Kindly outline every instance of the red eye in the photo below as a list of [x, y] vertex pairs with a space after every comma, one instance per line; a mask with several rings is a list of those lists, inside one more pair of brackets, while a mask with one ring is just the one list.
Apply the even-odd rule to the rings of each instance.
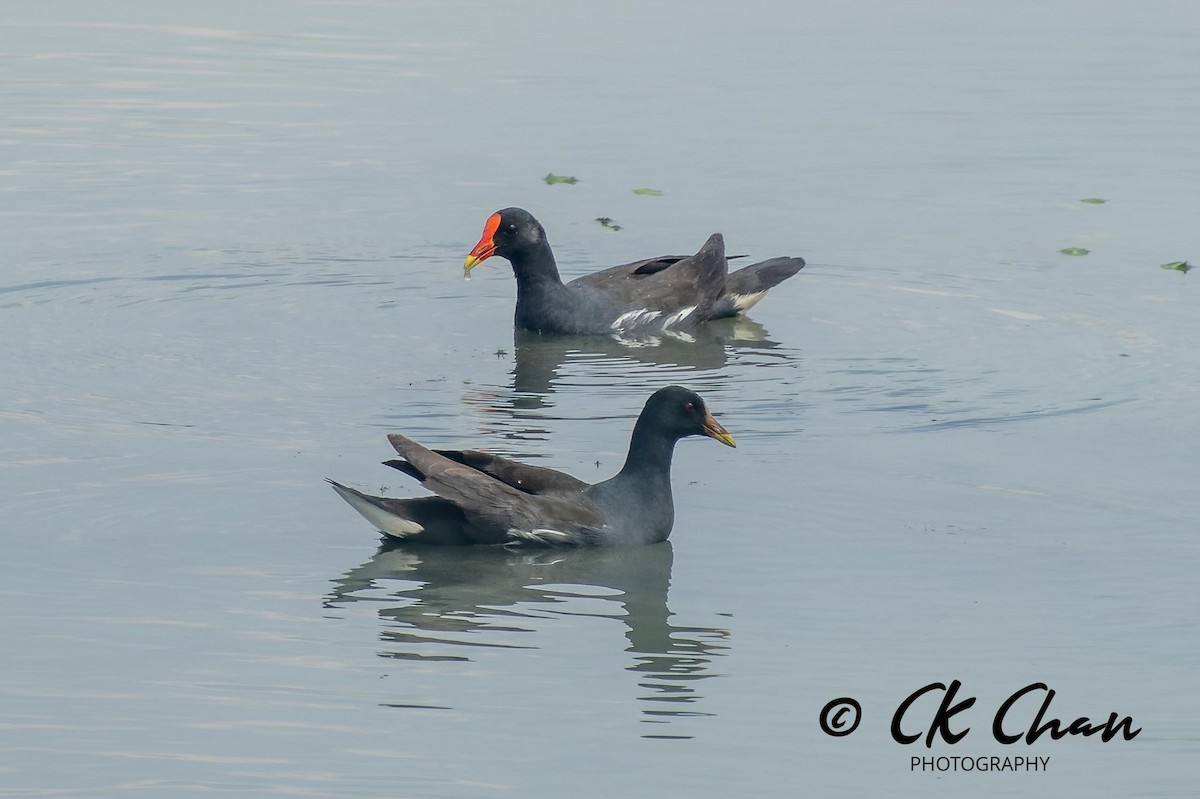
[[684, 406], [684, 411], [690, 413], [695, 411], [695, 407], [693, 403], [689, 401]]

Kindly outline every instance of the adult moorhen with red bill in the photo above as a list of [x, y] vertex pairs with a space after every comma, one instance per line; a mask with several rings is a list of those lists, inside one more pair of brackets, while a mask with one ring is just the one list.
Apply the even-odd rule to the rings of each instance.
[[497, 255], [510, 261], [517, 281], [516, 327], [546, 333], [585, 334], [613, 334], [684, 330], [706, 320], [737, 315], [754, 305], [774, 286], [801, 270], [806, 262], [800, 257], [778, 257], [750, 265], [729, 274], [722, 235], [714, 233], [694, 256], [663, 256], [620, 265], [563, 283], [543, 227], [529, 212], [519, 208], [505, 208], [488, 217], [482, 237], [463, 264], [467, 273], [485, 259]]

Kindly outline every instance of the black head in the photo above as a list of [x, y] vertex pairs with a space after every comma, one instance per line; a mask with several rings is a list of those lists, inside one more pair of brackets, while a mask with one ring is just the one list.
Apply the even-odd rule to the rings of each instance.
[[731, 447], [736, 446], [733, 436], [713, 418], [704, 401], [697, 393], [680, 386], [669, 386], [654, 393], [648, 400], [639, 419], [638, 426], [646, 424], [677, 439], [693, 435], [707, 436]]
[[546, 234], [540, 223], [529, 212], [519, 208], [512, 207], [500, 210], [490, 216], [486, 222], [482, 237], [469, 254], [464, 264], [464, 269], [468, 272], [494, 254], [513, 262], [515, 258], [519, 260], [521, 255], [547, 246]]

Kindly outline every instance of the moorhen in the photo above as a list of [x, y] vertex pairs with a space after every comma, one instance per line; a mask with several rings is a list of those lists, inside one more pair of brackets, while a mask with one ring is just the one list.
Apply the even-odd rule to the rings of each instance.
[[757, 303], [769, 289], [795, 274], [806, 264], [800, 257], [776, 257], [729, 273], [722, 236], [714, 233], [693, 256], [663, 256], [616, 266], [563, 283], [543, 227], [529, 212], [519, 208], [505, 208], [489, 216], [481, 238], [463, 263], [466, 273], [494, 254], [509, 260], [517, 281], [515, 327], [544, 333], [609, 334], [685, 330], [703, 321], [737, 315]]
[[403, 458], [385, 463], [415, 478], [437, 496], [405, 499], [371, 496], [330, 480], [333, 487], [348, 503], [386, 535], [409, 542], [440, 544], [531, 544], [549, 546], [648, 544], [666, 540], [673, 526], [674, 512], [670, 481], [671, 459], [676, 442], [683, 437], [703, 434], [732, 447], [735, 439], [714, 419], [699, 394], [677, 385], [660, 389], [649, 398], [635, 424], [625, 464], [615, 477], [593, 485], [556, 470], [524, 464], [476, 450], [432, 451], [397, 433], [387, 438]]

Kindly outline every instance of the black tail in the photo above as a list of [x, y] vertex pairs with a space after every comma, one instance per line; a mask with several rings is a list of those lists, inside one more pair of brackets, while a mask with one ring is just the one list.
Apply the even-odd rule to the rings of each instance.
[[799, 272], [805, 265], [805, 259], [797, 257], [779, 257], [749, 265], [731, 273], [726, 280], [726, 294], [746, 295], [768, 290]]
[[804, 259], [797, 257], [778, 257], [750, 265], [729, 274], [726, 280], [724, 293], [713, 306], [708, 318], [714, 319], [737, 315], [757, 303], [766, 291], [794, 275], [806, 265]]

